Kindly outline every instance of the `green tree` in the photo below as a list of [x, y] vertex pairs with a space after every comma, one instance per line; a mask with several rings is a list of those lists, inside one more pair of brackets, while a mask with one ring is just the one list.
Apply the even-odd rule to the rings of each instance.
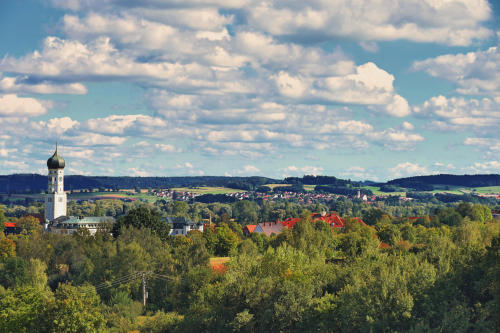
[[21, 233], [26, 235], [27, 234], [39, 233], [42, 231], [42, 227], [39, 220], [36, 218], [32, 216], [23, 216], [18, 220], [17, 225], [21, 230]]
[[182, 201], [175, 201], [173, 205], [173, 215], [177, 216], [188, 217], [189, 206], [186, 202]]
[[5, 261], [1, 270], [0, 268], [0, 284], [7, 288], [12, 288], [23, 285], [29, 282], [28, 271], [28, 262], [22, 258], [16, 257], [8, 257]]
[[146, 207], [142, 206], [143, 207], [136, 208], [129, 211], [127, 215], [119, 218], [117, 220], [113, 226], [112, 233], [116, 238], [120, 233], [122, 227], [129, 227], [131, 226], [138, 229], [143, 228], [148, 228], [150, 229], [163, 240], [167, 239], [169, 234], [170, 228], [169, 224], [162, 221], [158, 213], [152, 211]]
[[53, 302], [53, 293], [46, 289], [40, 289], [34, 286], [25, 285], [6, 291], [0, 292], [0, 332], [50, 332], [47, 321], [48, 309]]
[[366, 224], [370, 225], [374, 225], [382, 219], [385, 214], [386, 216], [385, 212], [380, 209], [376, 208], [372, 208], [368, 210], [363, 214], [363, 220]]
[[258, 215], [257, 210], [254, 203], [248, 200], [242, 200], [235, 203], [233, 207], [233, 216], [238, 223], [245, 224], [256, 223], [258, 219]]
[[16, 245], [14, 241], [6, 237], [0, 231], [0, 260], [4, 260], [10, 257], [14, 257], [16, 254]]
[[94, 287], [90, 286], [80, 286], [76, 287], [69, 284], [60, 284], [55, 293], [55, 298], [54, 302], [49, 309], [49, 313], [48, 318], [51, 331], [58, 332], [101, 332], [105, 324], [105, 320], [101, 310], [101, 306], [99, 297], [96, 292]]
[[237, 246], [239, 241], [238, 237], [231, 229], [227, 224], [223, 223], [216, 228], [216, 233], [217, 241], [215, 249], [215, 254], [219, 256], [227, 256], [232, 253]]
[[457, 226], [461, 224], [463, 219], [462, 215], [460, 214], [454, 209], [450, 207], [440, 209], [437, 214], [437, 215], [439, 219], [440, 223], [445, 224], [449, 226]]

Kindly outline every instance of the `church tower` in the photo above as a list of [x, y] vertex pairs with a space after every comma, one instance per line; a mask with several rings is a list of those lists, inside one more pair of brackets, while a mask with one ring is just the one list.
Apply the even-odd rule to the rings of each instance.
[[65, 162], [63, 158], [58, 155], [57, 144], [56, 142], [56, 149], [53, 155], [47, 160], [48, 174], [48, 188], [45, 199], [45, 218], [47, 221], [51, 221], [60, 216], [66, 216], [67, 212], [67, 196], [64, 190], [64, 172]]

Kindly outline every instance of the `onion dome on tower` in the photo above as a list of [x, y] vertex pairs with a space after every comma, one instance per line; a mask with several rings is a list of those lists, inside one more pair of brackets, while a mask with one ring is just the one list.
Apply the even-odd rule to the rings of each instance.
[[49, 169], [63, 169], [65, 166], [65, 161], [59, 154], [58, 156], [57, 144], [56, 142], [56, 149], [54, 153], [47, 161], [48, 170]]

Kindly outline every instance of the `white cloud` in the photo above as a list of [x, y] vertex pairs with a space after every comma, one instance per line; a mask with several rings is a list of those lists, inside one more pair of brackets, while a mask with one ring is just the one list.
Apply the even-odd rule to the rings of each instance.
[[312, 37], [327, 39], [338, 37], [346, 37], [363, 41], [380, 41], [404, 39], [419, 42], [432, 42], [453, 45], [470, 45], [473, 41], [484, 39], [492, 35], [492, 31], [480, 25], [491, 17], [491, 8], [487, 0], [453, 0], [443, 1], [393, 0], [365, 1], [357, 3], [346, 0], [330, 2], [326, 1], [307, 2], [299, 1], [292, 1], [285, 4], [276, 0], [262, 2], [254, 2], [247, 11], [250, 24], [259, 28], [273, 35], [291, 37], [297, 40], [306, 40]]
[[416, 61], [413, 65], [413, 69], [424, 71], [430, 75], [436, 77], [440, 77], [455, 83], [458, 87], [457, 91], [462, 94], [485, 95], [490, 95], [494, 97], [500, 97], [500, 46], [495, 46], [485, 50], [481, 50], [464, 54], [449, 54], [427, 59], [422, 61]]
[[364, 167], [356, 166], [351, 166], [344, 171], [340, 173], [341, 176], [347, 178], [353, 178], [357, 180], [378, 180], [378, 178], [374, 173], [370, 171], [365, 169]]
[[320, 175], [324, 173], [324, 169], [323, 167], [315, 166], [309, 166], [297, 167], [293, 165], [292, 165], [282, 169], [283, 175], [283, 177], [293, 176], [312, 175]]
[[39, 82], [29, 82], [28, 77], [2, 77], [0, 73], [0, 92], [9, 93], [25, 93], [48, 94], [86, 94], [87, 90], [85, 86], [79, 83], [56, 83], [47, 81]]
[[238, 170], [234, 171], [234, 173], [242, 175], [255, 175], [260, 172], [260, 169], [255, 166], [251, 165], [245, 165], [243, 168]]
[[130, 175], [135, 176], [141, 177], [145, 177], [150, 176], [149, 172], [146, 171], [139, 168], [137, 168], [133, 167], [128, 169]]
[[409, 122], [406, 122], [406, 121], [400, 126], [405, 130], [410, 130], [408, 131], [414, 130], [414, 125]]
[[168, 144], [155, 144], [154, 147], [162, 152], [179, 152], [183, 151], [179, 148], [176, 148], [174, 145]]
[[474, 138], [468, 137], [462, 142], [466, 145], [479, 147], [481, 151], [486, 151], [499, 152], [500, 150], [500, 139], [498, 138], [480, 138], [476, 137]]
[[471, 166], [468, 168], [469, 172], [478, 173], [496, 173], [500, 172], [500, 162], [495, 160], [496, 161], [476, 162]]
[[47, 109], [43, 102], [33, 98], [25, 97], [19, 97], [15, 94], [8, 94], [4, 95], [0, 95], [0, 117], [27, 117], [38, 116], [46, 113]]
[[429, 174], [429, 170], [425, 167], [415, 163], [408, 162], [398, 163], [395, 167], [388, 169], [391, 173], [391, 177], [395, 178], [396, 177], [402, 177]]
[[431, 122], [430, 127], [439, 130], [471, 130], [479, 131], [483, 134], [488, 133], [497, 134], [500, 123], [500, 104], [490, 98], [476, 99], [467, 99], [463, 97], [454, 97], [448, 98], [441, 95], [431, 98], [420, 105], [414, 107], [415, 114], [430, 119], [438, 119]]
[[425, 140], [420, 134], [405, 132], [407, 131], [396, 130], [390, 127], [389, 129], [377, 132], [370, 133], [369, 132], [367, 136], [373, 140], [392, 150], [398, 151], [409, 150], [413, 150], [416, 144]]
[[[173, 62], [138, 62], [131, 56], [117, 50], [108, 37], [100, 37], [86, 44], [73, 40], [66, 40], [55, 37], [47, 37], [44, 41], [44, 45], [41, 52], [36, 51], [19, 59], [7, 56], [0, 60], [0, 70], [21, 74], [37, 76], [47, 80], [60, 79], [71, 81], [92, 81], [127, 80], [146, 83], [150, 85], [174, 86], [178, 89], [186, 88], [195, 89], [199, 88], [212, 89], [234, 89], [234, 82], [228, 82], [227, 86], [219, 85], [213, 80], [214, 70], [195, 63], [184, 64]], [[224, 72], [219, 75], [224, 78]]]
[[401, 96], [395, 93], [393, 85], [394, 76], [377, 66], [373, 63], [369, 62], [355, 68], [355, 72], [350, 74], [340, 76], [318, 77], [293, 76], [285, 71], [282, 71], [271, 77], [275, 82], [277, 90], [284, 96], [295, 99], [308, 100], [315, 100], [331, 102], [338, 102], [350, 104], [373, 105], [372, 110], [384, 112], [390, 115], [400, 117], [406, 116], [410, 114], [410, 109], [406, 100]]
[[15, 148], [10, 149], [6, 148], [0, 148], [0, 157], [8, 157], [9, 155], [9, 154], [17, 152], [17, 149]]
[[159, 118], [155, 118], [145, 115], [138, 114], [134, 115], [111, 115], [105, 118], [94, 118], [89, 120], [82, 124], [83, 128], [95, 132], [105, 134], [110, 134], [139, 133], [146, 133], [154, 131], [156, 127], [165, 128], [166, 124], [164, 120]]

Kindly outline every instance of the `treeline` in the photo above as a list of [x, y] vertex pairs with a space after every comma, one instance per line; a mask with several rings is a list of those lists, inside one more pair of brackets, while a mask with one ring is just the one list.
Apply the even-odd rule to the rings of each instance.
[[424, 191], [429, 189], [420, 189], [416, 187], [428, 185], [447, 185], [471, 187], [500, 186], [500, 175], [496, 174], [474, 175], [461, 175], [440, 174], [436, 175], [418, 176], [413, 177], [401, 178], [388, 181], [387, 184], [408, 188], [412, 188], [418, 191]]
[[[176, 177], [123, 177], [91, 176], [69, 175], [65, 177], [65, 190], [104, 188], [117, 190], [122, 189], [149, 188], [191, 187], [202, 186], [221, 186], [246, 190], [253, 190], [265, 184], [279, 182], [279, 180], [263, 177], [236, 177], [214, 176]], [[12, 175], [0, 175], [0, 193], [39, 193], [46, 190], [47, 186], [47, 177], [42, 175], [34, 174], [16, 174]]]
[[[491, 212], [487, 207], [465, 203], [454, 207], [441, 208], [434, 216], [415, 219], [394, 218], [384, 209], [372, 208], [364, 212], [368, 227], [347, 217], [345, 229], [333, 230], [323, 222], [311, 222], [309, 210], [301, 213], [302, 220], [294, 228], [269, 237], [258, 233], [245, 236], [237, 222], [220, 222], [203, 233], [193, 231], [187, 236], [168, 237], [157, 213], [143, 206], [134, 208], [121, 218], [111, 234], [104, 228], [93, 237], [83, 230], [68, 237], [44, 233], [27, 219], [23, 220], [21, 234], [5, 236], [0, 232], [0, 332], [121, 332], [128, 331], [151, 332], [384, 332], [496, 332], [500, 324], [500, 221], [492, 219]], [[230, 256], [229, 262], [211, 270], [210, 256]], [[147, 307], [142, 306], [142, 271], [147, 281]]]

